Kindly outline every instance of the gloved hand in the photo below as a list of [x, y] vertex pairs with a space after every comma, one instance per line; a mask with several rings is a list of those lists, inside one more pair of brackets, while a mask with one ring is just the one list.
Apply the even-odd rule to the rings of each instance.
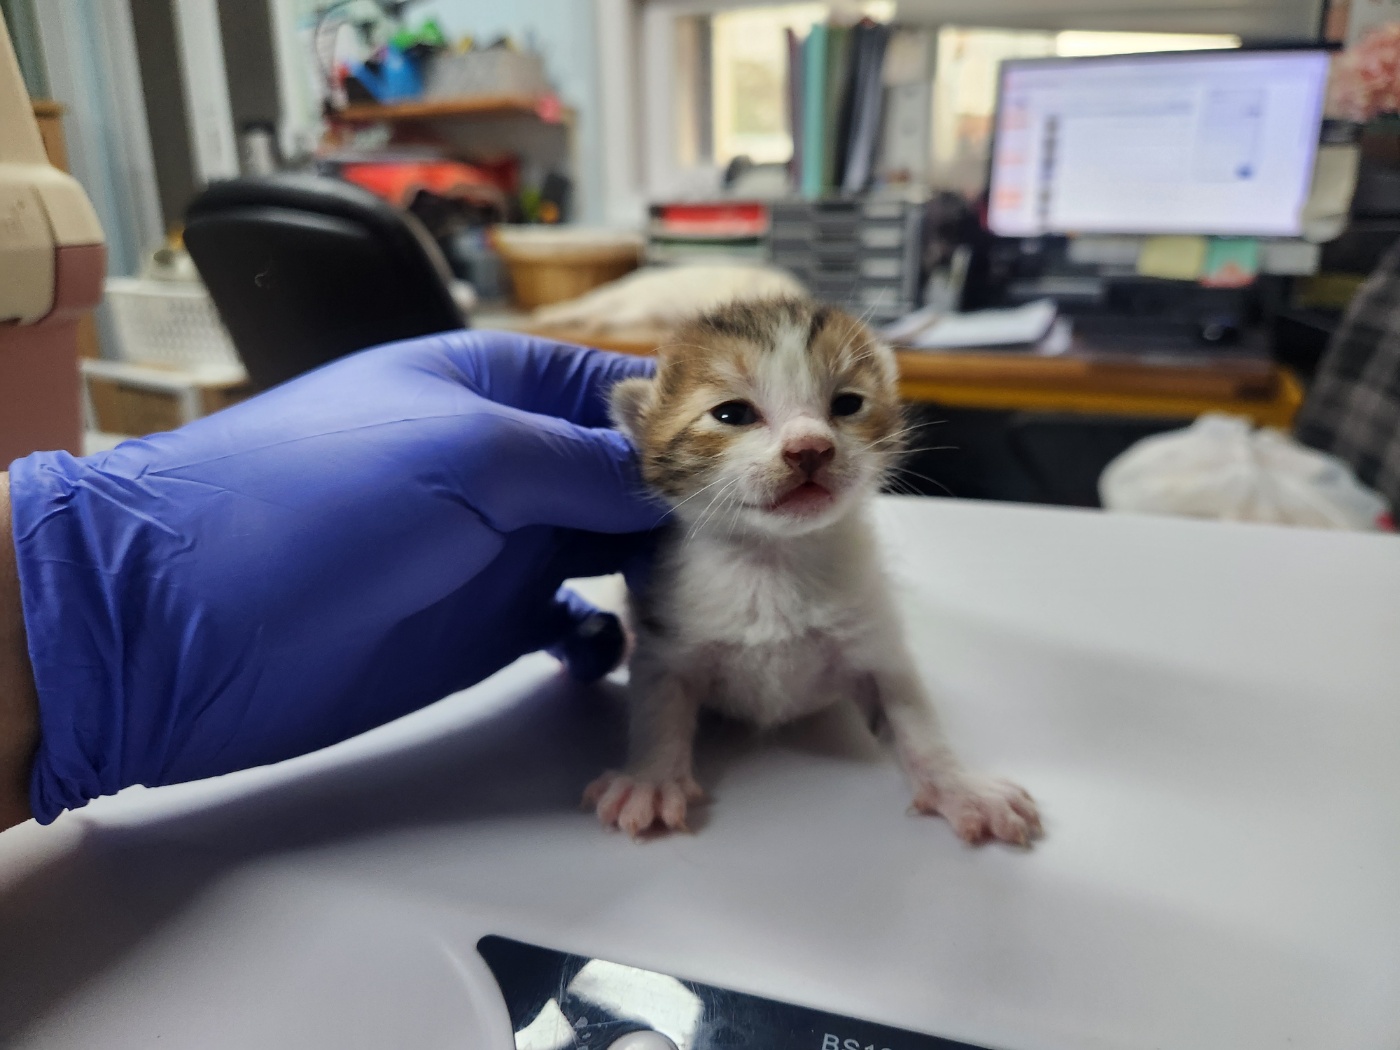
[[346, 739], [477, 682], [526, 653], [552, 646], [581, 678], [605, 674], [622, 655], [618, 625], [559, 587], [566, 578], [618, 571], [665, 513], [643, 495], [631, 447], [607, 425], [606, 395], [613, 382], [649, 371], [652, 363], [511, 334], [461, 331], [375, 348], [333, 363], [215, 416], [81, 460], [63, 453], [37, 453], [11, 466], [11, 500], [25, 623], [38, 693], [41, 739], [30, 782], [31, 807], [39, 822], [129, 785], [177, 783], [280, 760]]

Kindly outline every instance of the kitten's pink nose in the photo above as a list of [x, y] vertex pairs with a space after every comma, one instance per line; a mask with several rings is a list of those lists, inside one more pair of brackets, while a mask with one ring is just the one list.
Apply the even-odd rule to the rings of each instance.
[[833, 444], [825, 438], [813, 436], [798, 439], [784, 445], [783, 457], [789, 466], [810, 478], [824, 465], [832, 460], [835, 452]]

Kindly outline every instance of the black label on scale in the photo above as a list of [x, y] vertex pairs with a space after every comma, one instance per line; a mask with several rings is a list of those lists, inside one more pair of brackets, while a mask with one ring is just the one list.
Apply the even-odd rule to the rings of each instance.
[[658, 1032], [681, 1050], [987, 1050], [973, 1045], [780, 1002], [612, 962], [564, 953], [495, 936], [486, 936], [476, 946], [501, 988], [511, 1018], [517, 1050], [604, 1050], [638, 1032]]

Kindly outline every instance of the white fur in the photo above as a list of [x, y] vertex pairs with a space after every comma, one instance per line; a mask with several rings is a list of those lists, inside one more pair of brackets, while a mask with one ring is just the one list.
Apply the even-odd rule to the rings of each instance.
[[[829, 416], [833, 381], [815, 374], [800, 331], [781, 334], [775, 349], [758, 359], [754, 381], [730, 392], [753, 402], [765, 420], [731, 445], [714, 483], [674, 508], [684, 536], [661, 552], [639, 622], [630, 678], [631, 730], [629, 770], [600, 777], [584, 795], [604, 823], [639, 835], [657, 826], [684, 828], [688, 804], [703, 797], [692, 773], [692, 749], [698, 711], [705, 706], [764, 727], [780, 724], [840, 702], [854, 702], [887, 723], [913, 788], [916, 809], [946, 816], [965, 840], [978, 841], [990, 836], [1025, 845], [1040, 832], [1034, 802], [1015, 785], [966, 773], [945, 740], [935, 711], [908, 653], [865, 508], [883, 470], [882, 454], [863, 445]], [[829, 507], [797, 518], [767, 508], [791, 482], [793, 471], [782, 458], [784, 443], [812, 433], [834, 442], [837, 455], [815, 476], [835, 496]]]

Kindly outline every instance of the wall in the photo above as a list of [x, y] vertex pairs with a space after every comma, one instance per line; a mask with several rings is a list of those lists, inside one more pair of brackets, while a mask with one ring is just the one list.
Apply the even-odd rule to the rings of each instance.
[[576, 109], [575, 142], [577, 164], [575, 193], [577, 219], [587, 223], [600, 223], [603, 214], [601, 184], [602, 150], [594, 4], [588, 0], [428, 0], [410, 7], [410, 22], [415, 25], [428, 17], [435, 17], [451, 39], [466, 33], [485, 44], [504, 34], [539, 50], [564, 103]]

